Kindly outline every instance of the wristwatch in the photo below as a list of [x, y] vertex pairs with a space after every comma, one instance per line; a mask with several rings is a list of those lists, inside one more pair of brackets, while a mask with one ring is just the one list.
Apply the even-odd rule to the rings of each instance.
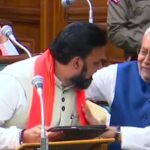
[[19, 144], [22, 145], [24, 140], [23, 138], [24, 134], [24, 131], [27, 129], [23, 129], [20, 131], [19, 140]]
[[120, 142], [121, 141], [121, 137], [120, 126], [118, 126], [117, 128], [116, 126], [115, 137], [115, 141]]

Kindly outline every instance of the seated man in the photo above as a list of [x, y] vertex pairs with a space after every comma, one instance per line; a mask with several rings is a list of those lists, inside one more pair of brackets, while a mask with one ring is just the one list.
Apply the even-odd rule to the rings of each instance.
[[[150, 28], [148, 28], [144, 34], [142, 43], [141, 48], [138, 55], [138, 61], [134, 61], [125, 63], [111, 65], [107, 67], [97, 71], [93, 76], [93, 80], [87, 92], [87, 99], [91, 100], [96, 101], [106, 100], [109, 104], [111, 108], [110, 126], [124, 126], [145, 127], [150, 125]], [[121, 127], [122, 137], [128, 133]], [[120, 146], [113, 146], [110, 149], [120, 150]], [[131, 139], [127, 139], [130, 144], [130, 140], [136, 143], [137, 138]], [[144, 141], [142, 139], [138, 144], [144, 145]], [[133, 131], [136, 132], [136, 129]]]
[[[55, 134], [48, 131], [49, 128], [54, 126], [77, 125], [79, 124], [84, 125], [88, 124], [82, 111], [82, 105], [84, 105], [85, 101], [84, 89], [88, 87], [91, 82], [92, 75], [97, 69], [101, 67], [104, 56], [106, 43], [106, 35], [100, 28], [95, 25], [90, 23], [77, 22], [67, 26], [57, 37], [50, 47], [41, 55], [7, 66], [0, 74], [0, 81], [1, 85], [0, 94], [0, 149], [14, 149], [22, 143], [39, 142], [41, 133], [40, 104], [39, 98], [35, 89], [31, 84], [33, 76], [38, 75], [43, 76], [44, 80], [43, 91], [45, 107], [45, 112], [46, 134], [50, 140], [53, 140], [62, 134], [61, 133]], [[73, 121], [70, 117], [74, 116]]]

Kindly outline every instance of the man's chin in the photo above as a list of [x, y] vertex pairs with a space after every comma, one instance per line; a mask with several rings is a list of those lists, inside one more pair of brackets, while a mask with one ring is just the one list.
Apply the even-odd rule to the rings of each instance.
[[81, 90], [87, 89], [89, 86], [81, 86], [77, 85], [76, 87]]
[[87, 89], [90, 85], [92, 80], [90, 80], [85, 82], [81, 81], [82, 82], [78, 83], [75, 84], [77, 88], [82, 89]]
[[141, 76], [144, 81], [148, 83], [150, 83], [150, 76], [148, 75], [143, 75]]

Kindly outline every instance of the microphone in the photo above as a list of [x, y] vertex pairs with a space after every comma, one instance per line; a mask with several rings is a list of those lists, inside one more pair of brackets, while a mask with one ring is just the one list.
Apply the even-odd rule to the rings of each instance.
[[18, 42], [17, 42], [12, 30], [11, 26], [7, 25], [4, 25], [1, 29], [1, 33], [9, 39], [10, 39], [11, 42], [22, 49], [24, 52], [25, 50], [25, 54], [26, 52], [28, 56], [30, 59], [32, 56], [28, 49], [26, 48]]
[[39, 97], [41, 95], [43, 95], [43, 77], [39, 75], [35, 76], [34, 76], [32, 80], [32, 84], [36, 87]]
[[37, 90], [37, 92], [40, 98], [41, 110], [41, 145], [40, 150], [48, 150], [48, 142], [46, 134], [45, 123], [44, 110], [44, 106], [43, 91], [43, 77], [39, 75], [37, 75], [33, 77], [32, 81], [33, 87], [34, 85]]
[[67, 7], [74, 3], [76, 1], [74, 0], [61, 0], [61, 4], [65, 7]]
[[[89, 23], [93, 23], [93, 9], [92, 5], [91, 0], [86, 0], [89, 6]], [[61, 4], [65, 7], [67, 7], [74, 3], [76, 0], [61, 0]]]

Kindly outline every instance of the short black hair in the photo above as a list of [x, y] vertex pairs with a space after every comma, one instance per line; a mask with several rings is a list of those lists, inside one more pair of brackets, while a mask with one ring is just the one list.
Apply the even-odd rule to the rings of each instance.
[[67, 64], [73, 57], [78, 56], [84, 59], [91, 53], [94, 48], [99, 47], [106, 45], [107, 39], [106, 32], [105, 32], [96, 25], [92, 23], [82, 22], [77, 22], [69, 24], [66, 28], [65, 26], [64, 30], [60, 33], [58, 35], [50, 47], [53, 57], [58, 61], [63, 64]]

